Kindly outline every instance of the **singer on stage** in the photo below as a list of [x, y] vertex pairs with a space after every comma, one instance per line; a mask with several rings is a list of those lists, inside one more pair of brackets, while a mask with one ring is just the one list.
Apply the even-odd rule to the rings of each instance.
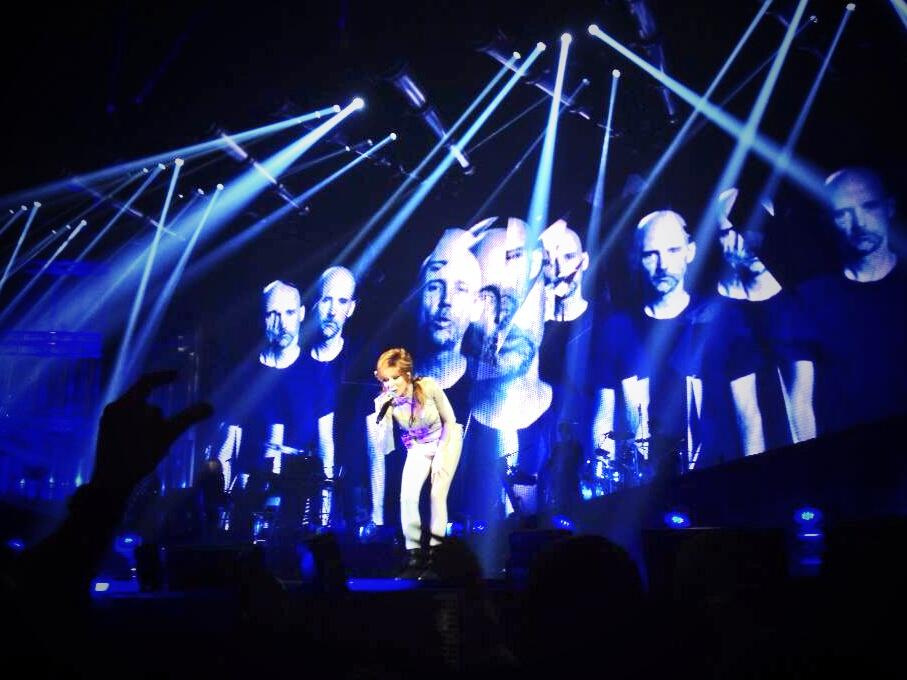
[[[434, 551], [446, 532], [448, 491], [459, 460], [462, 444], [462, 432], [446, 394], [433, 378], [413, 376], [413, 358], [405, 348], [393, 348], [382, 353], [378, 359], [375, 374], [381, 385], [381, 393], [375, 400], [375, 416], [369, 417], [370, 451], [373, 461], [373, 494], [379, 501], [383, 498], [384, 476], [384, 457], [393, 447], [393, 422], [397, 423], [406, 451], [406, 457], [402, 475], [400, 500], [402, 529], [407, 551], [407, 562], [400, 578], [434, 579], [433, 565]], [[422, 523], [419, 511], [419, 498], [424, 482], [431, 477], [430, 506], [431, 510], [429, 552], [425, 554], [422, 547]]]

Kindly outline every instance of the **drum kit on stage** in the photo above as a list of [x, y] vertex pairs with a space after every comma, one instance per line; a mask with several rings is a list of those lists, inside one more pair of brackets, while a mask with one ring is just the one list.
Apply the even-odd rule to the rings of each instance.
[[259, 543], [269, 542], [281, 538], [292, 538], [301, 535], [318, 533], [326, 528], [330, 522], [331, 499], [334, 484], [340, 475], [329, 478], [325, 474], [320, 457], [315, 451], [284, 446], [268, 445], [265, 458], [279, 457], [280, 462], [269, 470], [238, 474], [231, 485], [222, 530], [227, 533]]
[[[629, 488], [645, 485], [659, 478], [679, 475], [684, 471], [686, 455], [683, 440], [678, 438], [638, 437], [631, 433], [616, 433], [612, 431], [603, 436], [603, 440], [591, 456], [585, 459], [580, 472], [580, 491], [583, 498], [588, 499], [611, 494]], [[613, 447], [607, 446], [608, 439], [614, 441]]]

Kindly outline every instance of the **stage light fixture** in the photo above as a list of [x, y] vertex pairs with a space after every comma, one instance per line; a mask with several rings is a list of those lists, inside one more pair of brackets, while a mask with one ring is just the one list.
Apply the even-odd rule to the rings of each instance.
[[362, 110], [365, 106], [365, 101], [361, 97], [357, 97], [352, 100], [353, 110]]
[[669, 512], [664, 515], [664, 523], [667, 527], [676, 529], [689, 527], [691, 522], [689, 516], [683, 512], [675, 510]]
[[342, 110], [340, 106], [336, 104], [332, 107], [332, 111], [335, 113], [340, 113], [341, 109]]
[[822, 512], [817, 508], [809, 506], [805, 506], [796, 510], [794, 514], [794, 519], [797, 524], [804, 528], [817, 526], [822, 521]]
[[596, 35], [599, 31], [599, 29], [597, 25], [593, 23], [589, 25], [588, 29], [588, 33], [591, 35]]
[[613, 69], [612, 72], [612, 77], [615, 78], [619, 78], [621, 75], [621, 73], [619, 69]]
[[204, 196], [205, 194], [205, 192], [200, 188], [196, 188], [196, 194], [200, 196]]
[[572, 35], [566, 32], [560, 36], [562, 37], [560, 38], [562, 43], [568, 44], [572, 42]]
[[557, 529], [561, 529], [570, 531], [574, 530], [575, 526], [573, 521], [567, 517], [562, 515], [556, 515], [551, 518], [551, 522], [553, 527]]
[[513, 58], [517, 60], [522, 58], [521, 54], [517, 51], [514, 51], [513, 54]]
[[216, 186], [216, 190], [219, 191], [220, 191], [224, 190], [224, 186], [222, 183], [218, 183]]
[[855, 3], [848, 3], [846, 6], [846, 10], [852, 12], [854, 11], [856, 7]]
[[181, 158], [178, 158], [174, 159], [174, 164], [178, 167], [182, 167], [184, 164], [184, 160]]
[[389, 136], [392, 141], [396, 141], [397, 137], [397, 135], [395, 132], [391, 132]]
[[[406, 98], [410, 105], [423, 121], [439, 140], [448, 136], [448, 131], [437, 110], [429, 102], [426, 93], [417, 83], [406, 65], [399, 67], [385, 78]], [[448, 148], [466, 174], [471, 174], [473, 171], [470, 162], [460, 150], [449, 144]]]
[[14, 552], [20, 552], [24, 550], [25, 544], [23, 540], [18, 538], [13, 538], [8, 540], [6, 544], [8, 548]]

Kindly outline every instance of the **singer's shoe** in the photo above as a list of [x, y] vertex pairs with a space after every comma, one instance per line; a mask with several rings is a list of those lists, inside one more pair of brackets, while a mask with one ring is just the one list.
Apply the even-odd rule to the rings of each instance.
[[407, 560], [403, 569], [396, 577], [398, 579], [418, 579], [422, 572], [425, 570], [426, 564], [425, 556], [422, 548], [407, 549]]
[[439, 581], [440, 577], [436, 570], [436, 564], [439, 546], [430, 546], [427, 559], [424, 568], [418, 576], [418, 581]]

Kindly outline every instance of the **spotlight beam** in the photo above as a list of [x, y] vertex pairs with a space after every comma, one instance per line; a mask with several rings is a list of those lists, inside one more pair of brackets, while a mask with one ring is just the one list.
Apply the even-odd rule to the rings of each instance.
[[[721, 99], [717, 104], [718, 108], [723, 109], [732, 100], [753, 80], [766, 68], [772, 63], [777, 55], [778, 50], [775, 50], [730, 92]], [[696, 128], [692, 130], [688, 136], [688, 140], [696, 136], [705, 126], [707, 121], [702, 119], [698, 119]], [[817, 18], [811, 17], [809, 21], [805, 22], [797, 31], [794, 38], [796, 39], [814, 23]], [[709, 99], [708, 94], [704, 94], [704, 98]]]
[[0, 291], [1, 291], [9, 275], [11, 269], [22, 246], [28, 233], [30, 227], [37, 213], [41, 206], [41, 203], [36, 201], [33, 204], [27, 220], [21, 233], [10, 259], [7, 264], [6, 268], [3, 275], [0, 279]]
[[[126, 361], [140, 310], [144, 301], [144, 297], [155, 261], [160, 240], [163, 233], [162, 228], [158, 228], [155, 233], [145, 263], [142, 275], [132, 306], [123, 337], [121, 341], [112, 376], [108, 384], [107, 392], [102, 403], [109, 403], [119, 392], [123, 382]], [[161, 226], [165, 225], [167, 215], [180, 170], [183, 164], [180, 159], [176, 159], [159, 221]]]
[[620, 73], [616, 68], [612, 72], [612, 79], [605, 125], [605, 130], [600, 157], [587, 232], [587, 245], [588, 251], [594, 253], [598, 252], [598, 242], [602, 224], [602, 218], [604, 206], [604, 195], [606, 175], [606, 169], [612, 131], [613, 116]]
[[[529, 214], [527, 220], [527, 243], [534, 244], [540, 234], [543, 227], [547, 225], [553, 167], [560, 109], [559, 105], [562, 99], [567, 57], [572, 39], [568, 34], [563, 34], [561, 41], [555, 85], [547, 120], [546, 130], [529, 207]], [[529, 258], [527, 258], [527, 268], [529, 265]]]
[[217, 189], [208, 201], [205, 209], [176, 266], [157, 297], [150, 313], [142, 325], [142, 329], [136, 339], [135, 347], [129, 359], [129, 366], [126, 373], [133, 371], [143, 360], [150, 342], [154, 335], [180, 281], [204, 226], [222, 190], [222, 184]]
[[[124, 204], [108, 195], [106, 196], [74, 179], [71, 183], [81, 190], [89, 194], [97, 199], [97, 203], [104, 202], [108, 203], [115, 208], [122, 209]], [[162, 229], [168, 234], [177, 238], [182, 238], [174, 231], [162, 226], [160, 222], [134, 208], [130, 204], [125, 207], [125, 211], [140, 220], [144, 221], [158, 229]]]
[[[725, 189], [736, 184], [743, 166], [756, 137], [758, 128], [793, 40], [795, 31], [805, 11], [808, 0], [799, 0], [797, 7], [785, 33], [781, 46], [759, 92], [743, 130], [720, 178], [714, 188], [697, 228], [694, 233], [703, 253], [711, 242], [719, 223], [719, 195]], [[696, 281], [707, 258], [702, 257], [692, 261], [688, 270], [688, 279], [692, 282]], [[787, 155], [782, 151], [774, 166], [779, 171], [787, 171], [787, 164], [782, 165], [786, 155], [789, 161], [793, 152], [789, 148]]]
[[630, 203], [624, 210], [610, 231], [601, 249], [589, 251], [592, 259], [590, 270], [596, 270], [598, 265], [614, 246], [630, 218], [636, 215], [639, 207], [651, 188], [685, 141], [688, 133], [698, 118], [709, 98], [719, 85], [765, 14], [772, 0], [765, 0], [745, 31], [709, 85], [704, 95], [695, 105], [692, 111], [670, 144], [649, 173], [642, 190], [636, 194]]
[[[546, 126], [537, 136], [507, 174], [498, 184], [489, 196], [466, 223], [470, 225], [475, 224], [480, 216], [485, 214], [486, 210], [497, 197], [515, 175], [522, 167], [525, 162], [542, 142], [545, 136], [547, 128], [547, 123]], [[583, 89], [589, 84], [589, 80], [583, 79], [567, 100], [568, 103], [563, 104], [560, 108], [560, 114], [570, 110], [571, 104], [582, 89]], [[540, 102], [547, 101], [548, 96], [545, 96]]]
[[[437, 183], [442, 175], [457, 161], [453, 151], [449, 151], [427, 179], [423, 182], [378, 235], [372, 246], [363, 253], [351, 269], [358, 279], [370, 266]], [[454, 146], [459, 149], [465, 147], [526, 72], [528, 68], [538, 57], [545, 48], [544, 44], [538, 43], [533, 51], [497, 94]]]
[[[509, 128], [521, 119], [549, 100], [550, 96], [546, 94], [541, 97], [534, 103], [530, 105], [521, 112], [506, 122], [487, 136], [466, 150], [467, 153], [472, 153], [491, 140]], [[563, 111], [566, 104], [560, 108]]]
[[66, 224], [58, 231], [53, 229], [30, 248], [28, 252], [20, 258], [13, 267], [9, 276], [15, 275], [24, 268], [35, 258], [48, 247], [58, 238], [66, 234], [66, 232], [71, 230], [70, 224]]
[[[290, 209], [289, 204], [277, 209], [208, 253], [192, 267], [188, 276], [192, 281], [216, 264], [256, 238], [268, 228], [288, 213]], [[380, 142], [358, 156], [354, 159], [295, 198], [296, 203], [303, 204], [326, 187], [364, 161], [380, 149], [396, 139], [396, 135], [392, 132]]]
[[0, 236], [2, 236], [23, 213], [27, 211], [27, 207], [21, 205], [21, 209], [14, 211], [10, 208], [11, 215], [3, 225], [0, 229]]
[[904, 0], [890, 0], [893, 8], [897, 14], [899, 18], [904, 25], [905, 29], [907, 29], [907, 2]]
[[0, 325], [4, 321], [11, 312], [24, 298], [29, 291], [38, 281], [43, 273], [49, 269], [51, 265], [69, 244], [80, 232], [87, 223], [83, 218], [75, 228], [47, 261], [42, 266], [30, 280], [5, 308], [0, 315]]
[[[284, 179], [334, 158], [347, 152], [347, 148], [341, 148], [339, 149], [325, 154], [307, 162], [296, 164], [283, 173]], [[355, 148], [364, 143], [365, 142], [361, 142], [350, 149]]]
[[792, 156], [814, 102], [847, 23], [852, 13], [852, 10], [845, 9], [838, 27], [800, 111], [782, 150], [782, 155], [778, 164], [774, 167], [770, 176], [760, 194], [760, 199], [752, 208], [743, 233], [745, 233], [754, 228], [760, 214], [760, 205], [767, 201], [772, 200], [783, 175], [784, 169]]
[[[86, 185], [102, 181], [110, 177], [136, 170], [162, 162], [166, 162], [175, 157], [189, 158], [213, 152], [224, 148], [225, 144], [224, 140], [218, 136], [212, 140], [167, 151], [64, 180], [56, 181], [31, 189], [24, 190], [0, 199], [0, 203], [5, 205], [11, 202], [19, 202], [33, 196], [38, 197], [64, 191], [71, 180], [77, 180]], [[233, 140], [242, 141], [274, 133], [326, 115], [330, 113], [338, 113], [340, 109], [337, 105], [249, 130], [233, 134]]]
[[463, 124], [485, 98], [503, 78], [507, 74], [509, 67], [505, 64], [492, 79], [476, 97], [447, 132], [423, 158], [415, 169], [407, 175], [404, 181], [371, 217], [367, 221], [337, 257], [337, 262], [344, 262], [360, 243], [370, 234], [372, 229], [404, 194], [417, 179], [419, 175], [438, 151], [446, 147], [450, 138]]
[[[744, 134], [744, 124], [733, 116], [715, 106], [675, 79], [659, 71], [593, 24], [588, 32], [603, 41], [661, 83], [667, 86], [691, 106], [700, 108], [703, 114], [728, 134], [736, 138]], [[792, 158], [785, 174], [797, 185], [816, 198], [824, 196], [822, 174], [802, 161]], [[752, 143], [752, 150], [761, 158], [771, 164], [777, 163], [781, 153], [778, 144], [762, 135], [756, 134]]]
[[[74, 264], [79, 263], [87, 256], [132, 204], [146, 189], [161, 171], [161, 166], [155, 166], [154, 170], [150, 171], [145, 180], [126, 202], [119, 207], [118, 211], [98, 232], [95, 236], [74, 260]], [[53, 300], [56, 292], [63, 283], [63, 279], [58, 279], [43, 295], [39, 303], [33, 305], [32, 310], [20, 323], [25, 329], [35, 322], [35, 316], [45, 307], [44, 303], [49, 300]]]
[[[133, 246], [119, 257], [110, 274], [103, 279], [93, 282], [82, 291], [78, 300], [69, 305], [70, 312], [69, 323], [81, 327], [103, 306], [110, 303], [112, 298], [125, 295], [123, 284], [133, 274], [137, 261], [147, 257], [149, 248], [144, 242]], [[208, 219], [206, 228], [199, 238], [203, 241], [212, 238], [219, 228], [233, 218], [268, 185], [257, 170], [246, 169], [228, 185]], [[262, 165], [272, 176], [279, 177], [282, 171], [352, 113], [364, 107], [360, 99], [356, 99], [345, 108], [266, 160]], [[191, 211], [173, 227], [179, 233], [189, 233], [198, 223], [203, 208]], [[182, 251], [176, 249], [177, 244], [173, 239], [161, 243], [161, 252], [157, 257], [167, 262], [174, 262]], [[102, 322], [109, 325], [116, 320], [108, 316]]]

